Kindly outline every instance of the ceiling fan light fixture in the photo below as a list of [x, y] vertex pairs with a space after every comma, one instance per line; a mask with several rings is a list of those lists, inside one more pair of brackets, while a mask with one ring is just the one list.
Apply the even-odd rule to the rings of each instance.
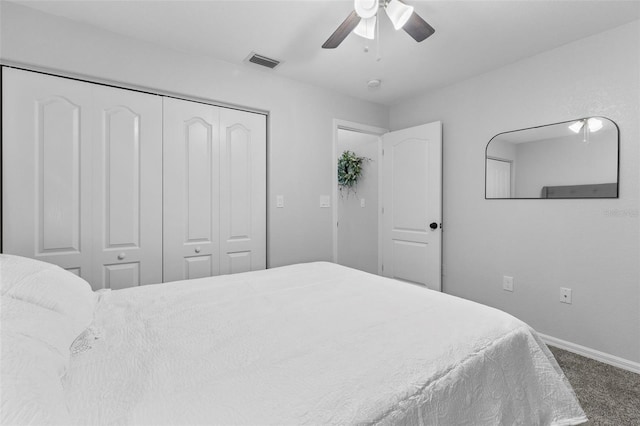
[[[375, 39], [378, 32], [378, 40], [380, 21], [376, 18], [380, 8], [384, 9], [396, 30], [402, 29], [417, 42], [421, 42], [435, 33], [435, 29], [430, 25], [415, 12], [413, 7], [407, 5], [398, 0], [354, 0], [354, 9], [322, 45], [322, 49], [335, 49], [353, 32], [368, 39]], [[380, 54], [376, 60], [380, 61]], [[367, 22], [360, 22], [372, 19]]]
[[407, 22], [413, 13], [414, 9], [413, 7], [400, 2], [399, 0], [392, 0], [386, 5], [385, 10], [395, 29], [398, 30], [402, 28]]
[[375, 39], [376, 16], [374, 15], [373, 17], [366, 19], [362, 19], [353, 31], [356, 34], [364, 38], [372, 40]]
[[378, 0], [355, 0], [355, 10], [358, 15], [363, 19], [368, 19], [373, 17], [377, 14], [378, 8]]

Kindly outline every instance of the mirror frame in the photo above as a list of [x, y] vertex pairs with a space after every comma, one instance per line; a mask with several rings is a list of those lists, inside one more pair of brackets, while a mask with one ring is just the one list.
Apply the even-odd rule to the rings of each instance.
[[[607, 117], [595, 115], [560, 122], [541, 125], [498, 133], [491, 138], [485, 147], [484, 168], [484, 196], [485, 200], [570, 200], [579, 200], [592, 199], [596, 200], [601, 199], [618, 199], [620, 192], [620, 131], [619, 127], [615, 121]], [[617, 163], [616, 177], [617, 187], [615, 196], [599, 197], [579, 197], [535, 198], [531, 197], [511, 198], [487, 198], [487, 159], [489, 159], [488, 152], [489, 146], [494, 139], [499, 136], [511, 133], [541, 128], [554, 125], [569, 124], [577, 121], [590, 119], [588, 118], [601, 118], [610, 121], [615, 126], [617, 137], [616, 135], [617, 153], [616, 159]]]

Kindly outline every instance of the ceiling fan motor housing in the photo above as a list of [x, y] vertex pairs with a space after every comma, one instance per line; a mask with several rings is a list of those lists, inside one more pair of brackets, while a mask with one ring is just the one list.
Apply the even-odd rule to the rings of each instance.
[[368, 19], [376, 15], [378, 10], [379, 6], [378, 0], [355, 0], [355, 10], [358, 15], [363, 19]]

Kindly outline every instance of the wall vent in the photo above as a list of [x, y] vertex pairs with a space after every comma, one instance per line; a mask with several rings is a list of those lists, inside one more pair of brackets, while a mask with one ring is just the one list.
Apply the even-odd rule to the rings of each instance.
[[259, 54], [252, 52], [245, 60], [245, 62], [249, 62], [258, 65], [273, 69], [278, 66], [282, 62]]

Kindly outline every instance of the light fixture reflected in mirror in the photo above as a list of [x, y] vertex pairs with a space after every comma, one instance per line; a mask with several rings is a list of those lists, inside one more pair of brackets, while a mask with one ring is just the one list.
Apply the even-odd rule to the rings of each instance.
[[[587, 127], [590, 132], [595, 132], [602, 129], [603, 125], [602, 120], [597, 118], [593, 117], [586, 120], [587, 122]], [[585, 119], [576, 122], [567, 127], [575, 133], [579, 133], [580, 130], [584, 128], [585, 123]]]
[[590, 132], [595, 132], [601, 129], [602, 129], [603, 125], [602, 121], [600, 119], [591, 117], [593, 118], [588, 118], [588, 127]]
[[580, 120], [567, 127], [576, 134], [583, 130], [583, 138], [582, 142], [589, 143], [591, 133], [597, 132], [598, 130], [602, 129], [603, 125], [602, 120], [594, 117], [589, 118]]
[[570, 130], [577, 134], [583, 127], [584, 125], [584, 120], [580, 120], [568, 126]]

